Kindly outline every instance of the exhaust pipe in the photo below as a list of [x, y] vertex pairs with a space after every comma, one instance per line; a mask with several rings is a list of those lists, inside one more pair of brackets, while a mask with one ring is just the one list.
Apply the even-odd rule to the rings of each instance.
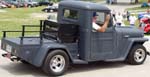
[[6, 57], [8, 55], [6, 54], [2, 54], [2, 57]]
[[12, 55], [10, 53], [6, 53], [1, 55], [4, 57], [10, 58]]
[[14, 62], [15, 61], [19, 61], [21, 59], [17, 57], [12, 55], [9, 53], [4, 53], [6, 54], [2, 54], [2, 56], [10, 59], [10, 60]]

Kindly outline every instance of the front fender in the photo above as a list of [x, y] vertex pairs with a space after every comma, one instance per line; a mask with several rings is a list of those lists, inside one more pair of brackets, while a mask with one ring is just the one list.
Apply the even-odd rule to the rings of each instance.
[[47, 55], [48, 52], [49, 54], [49, 50], [54, 49], [62, 49], [66, 50], [67, 53], [71, 60], [72, 58], [72, 57], [67, 48], [65, 45], [57, 43], [53, 43], [49, 44], [43, 44], [40, 49], [37, 53], [36, 55], [35, 53], [35, 57], [33, 59], [33, 65], [37, 66], [38, 67], [42, 66], [44, 60]]
[[124, 60], [125, 60], [128, 55], [128, 54], [135, 43], [136, 44], [142, 44], [146, 41], [148, 41], [148, 39], [146, 38], [128, 38], [128, 44], [125, 45], [127, 45], [124, 51], [125, 51], [124, 58], [123, 56]]

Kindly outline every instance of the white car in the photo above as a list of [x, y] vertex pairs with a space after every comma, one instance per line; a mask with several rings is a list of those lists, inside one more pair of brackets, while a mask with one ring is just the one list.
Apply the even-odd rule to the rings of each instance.
[[57, 12], [58, 10], [58, 4], [53, 4], [52, 6], [48, 6], [43, 9], [42, 10], [42, 11], [47, 12]]
[[0, 4], [0, 8], [7, 8], [7, 6], [1, 3]]

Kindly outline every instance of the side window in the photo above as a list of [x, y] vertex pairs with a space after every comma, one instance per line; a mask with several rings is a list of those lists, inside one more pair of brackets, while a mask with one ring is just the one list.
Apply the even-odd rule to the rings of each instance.
[[[93, 30], [91, 31], [95, 32], [96, 29], [96, 32], [99, 28], [100, 29], [100, 25], [102, 27], [103, 26], [107, 26], [106, 28], [104, 27], [105, 28], [101, 28], [102, 31], [102, 32], [106, 30], [107, 28], [107, 27], [111, 27], [112, 26], [111, 22], [112, 24], [111, 19], [106, 21], [106, 16], [110, 13], [106, 12], [93, 12], [92, 22], [92, 26]], [[104, 25], [105, 24], [107, 25]], [[101, 31], [100, 31], [100, 32], [101, 32]]]
[[77, 20], [78, 18], [78, 12], [79, 11], [75, 10], [64, 9], [64, 18], [67, 18]]

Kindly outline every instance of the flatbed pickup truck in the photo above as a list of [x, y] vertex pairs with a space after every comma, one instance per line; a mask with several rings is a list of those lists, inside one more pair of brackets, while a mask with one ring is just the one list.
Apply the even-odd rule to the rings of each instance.
[[[63, 1], [59, 3], [57, 22], [55, 22], [47, 20], [41, 20], [41, 22], [39, 26], [30, 25], [26, 26], [25, 25], [22, 27], [22, 31], [3, 31], [3, 36], [1, 44], [3, 50], [7, 52], [1, 56], [8, 57], [12, 60], [19, 60], [24, 63], [29, 63], [37, 67], [39, 67], [43, 69], [47, 74], [54, 76], [58, 76], [64, 74], [70, 64], [88, 64], [89, 62], [102, 61], [124, 61], [130, 64], [137, 65], [143, 64], [145, 60], [147, 55], [147, 51], [143, 45], [144, 42], [149, 40], [146, 38], [144, 38], [144, 32], [134, 27], [125, 27], [117, 26], [113, 25], [112, 16], [109, 22], [108, 26], [105, 32], [99, 32], [93, 29], [92, 26], [92, 21], [93, 13], [97, 12], [97, 21], [96, 19], [97, 24], [103, 25], [107, 14], [110, 14], [110, 9], [106, 7], [99, 4], [87, 2], [79, 1]], [[22, 35], [18, 37], [14, 38], [9, 38], [7, 34], [7, 33], [11, 32], [21, 32]], [[27, 31], [25, 27], [39, 27], [41, 31]], [[34, 36], [27, 37], [26, 34], [27, 32], [30, 33], [35, 32], [39, 32], [39, 36], [34, 37]]]

